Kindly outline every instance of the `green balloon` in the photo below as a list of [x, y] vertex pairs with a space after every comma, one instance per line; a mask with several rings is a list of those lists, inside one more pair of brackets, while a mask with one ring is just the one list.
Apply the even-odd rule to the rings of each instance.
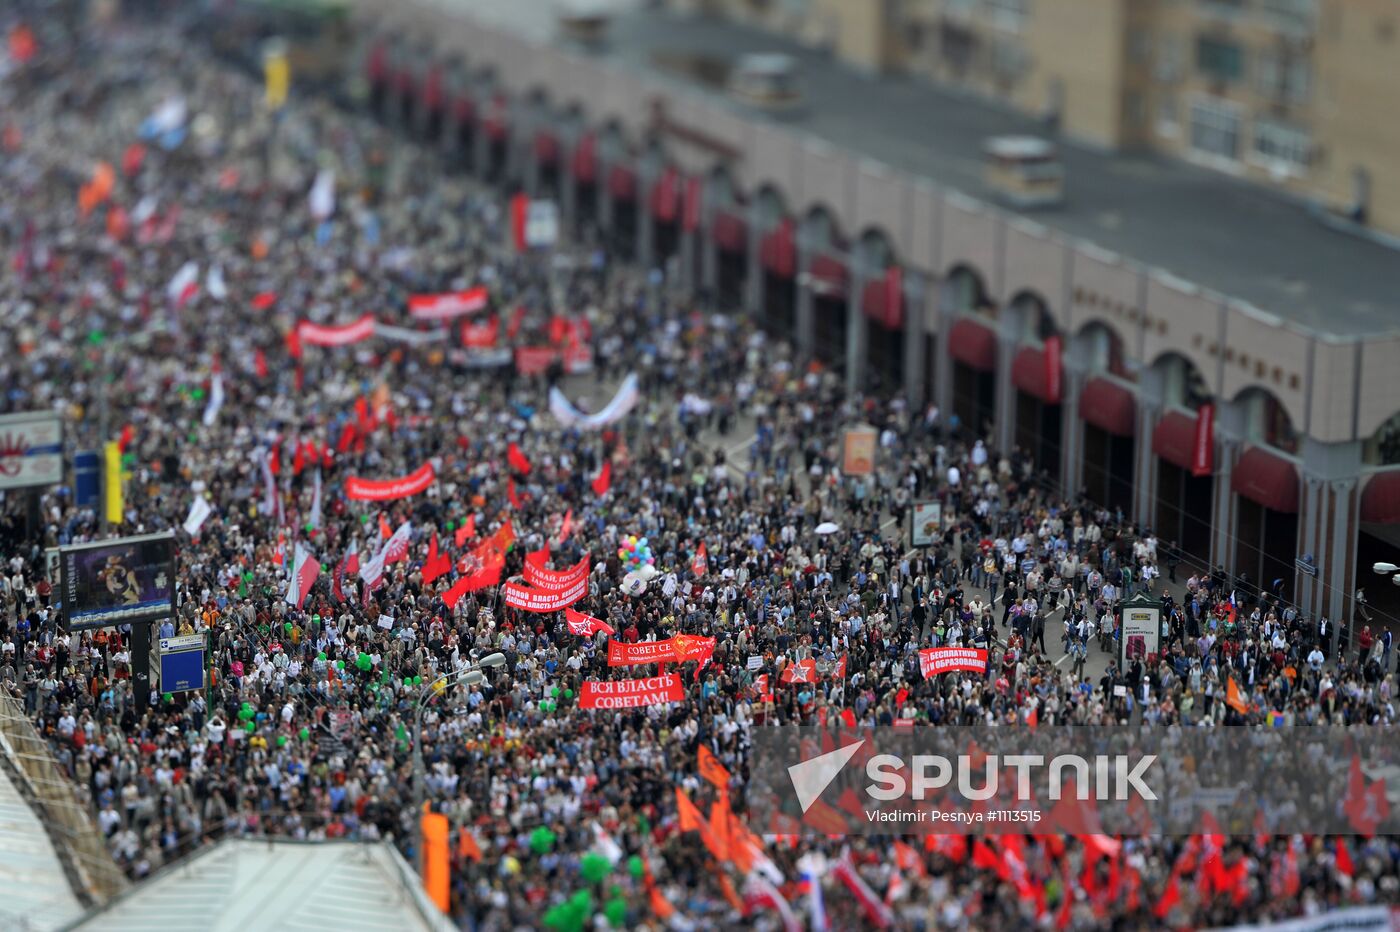
[[555, 833], [546, 826], [540, 826], [531, 833], [529, 841], [531, 851], [537, 854], [545, 854], [551, 850], [555, 841]]
[[369, 518], [370, 517], [366, 514], [360, 516], [360, 523], [363, 525], [367, 523]]
[[244, 573], [243, 578], [246, 581], [250, 582], [254, 580], [254, 572], [250, 570]]
[[621, 928], [625, 926], [627, 913], [625, 900], [619, 899], [611, 899], [606, 904], [603, 912], [610, 925], [615, 928]]
[[288, 739], [286, 735], [279, 735], [276, 742], [278, 747], [284, 747], [287, 743]]
[[204, 395], [204, 390], [201, 388], [195, 388], [192, 392], [192, 396], [194, 400], [199, 400], [203, 399]]
[[300, 739], [304, 741], [309, 738], [309, 729], [304, 725], [300, 730], [298, 734]]
[[566, 700], [571, 700], [574, 696], [574, 692], [571, 688], [567, 688], [563, 690], [563, 695]]
[[408, 688], [412, 686], [412, 679], [409, 677], [405, 677], [403, 681], [403, 687]]
[[322, 661], [327, 661], [327, 656], [324, 651], [320, 651], [317, 655], [317, 660]]
[[253, 734], [256, 730], [256, 723], [250, 721], [246, 723], [245, 729], [248, 734]]
[[644, 876], [645, 870], [641, 856], [633, 855], [628, 860], [628, 870], [631, 877], [635, 879], [640, 879]]
[[372, 664], [370, 656], [365, 653], [360, 653], [356, 659], [356, 666], [362, 671], [367, 671], [371, 668]]
[[413, 685], [422, 685], [422, 679], [421, 675], [415, 675], [413, 678]]
[[345, 661], [342, 659], [336, 661], [336, 665], [337, 669], [342, 670], [345, 668]]
[[551, 688], [550, 696], [553, 698], [557, 698], [560, 695], [561, 691], [557, 685]]
[[321, 622], [321, 617], [317, 614], [313, 614], [312, 619], [313, 622]]
[[580, 871], [585, 880], [592, 884], [600, 883], [607, 876], [611, 869], [607, 858], [595, 852], [589, 852], [583, 856], [580, 862]]
[[168, 692], [163, 694], [163, 701], [168, 703], [173, 701], [173, 694]]
[[293, 630], [293, 624], [290, 622], [284, 622], [284, 633], [290, 634]]

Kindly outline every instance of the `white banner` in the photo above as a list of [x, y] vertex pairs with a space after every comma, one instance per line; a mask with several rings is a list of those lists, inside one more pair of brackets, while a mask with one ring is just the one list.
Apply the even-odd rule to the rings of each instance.
[[375, 336], [413, 345], [424, 345], [434, 343], [443, 342], [448, 334], [448, 330], [440, 329], [429, 331], [423, 331], [376, 322], [374, 329]]
[[615, 395], [604, 408], [593, 414], [585, 415], [572, 405], [557, 386], [551, 388], [549, 396], [550, 412], [563, 427], [580, 427], [588, 429], [597, 429], [620, 420], [636, 405], [639, 399], [638, 381], [634, 372], [626, 377]]
[[192, 537], [197, 537], [203, 524], [214, 510], [207, 500], [201, 495], [197, 495], [192, 504], [188, 515], [183, 525], [185, 531]]
[[49, 412], [26, 412], [0, 416], [0, 489], [56, 484], [63, 481], [64, 465], [61, 418], [58, 414]]

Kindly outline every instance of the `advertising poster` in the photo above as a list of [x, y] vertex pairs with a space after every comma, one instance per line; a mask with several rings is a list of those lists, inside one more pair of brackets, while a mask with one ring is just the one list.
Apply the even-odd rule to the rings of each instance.
[[847, 476], [861, 476], [873, 474], [875, 458], [878, 441], [878, 432], [872, 427], [865, 426], [846, 430], [844, 435], [842, 469], [843, 474]]
[[63, 481], [64, 467], [61, 420], [57, 414], [45, 412], [27, 412], [0, 416], [0, 489], [6, 489], [57, 484]]
[[1159, 652], [1161, 608], [1159, 603], [1151, 597], [1126, 601], [1120, 608], [1121, 660], [1124, 666], [1136, 659], [1145, 663], [1148, 657]]
[[941, 537], [941, 503], [936, 501], [921, 501], [913, 504], [911, 511], [911, 547], [927, 547], [932, 545]]
[[61, 548], [62, 603], [67, 630], [85, 630], [168, 617], [174, 613], [174, 540], [171, 532], [160, 534], [116, 539]]

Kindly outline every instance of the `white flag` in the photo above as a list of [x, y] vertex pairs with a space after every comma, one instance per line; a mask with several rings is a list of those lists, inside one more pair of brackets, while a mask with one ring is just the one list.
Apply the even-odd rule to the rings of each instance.
[[385, 567], [403, 558], [407, 554], [411, 533], [411, 523], [404, 521], [378, 552], [368, 561], [362, 565], [358, 575], [370, 588], [374, 587], [382, 577]]
[[336, 202], [335, 191], [335, 177], [334, 172], [328, 169], [323, 169], [318, 172], [310, 192], [308, 201], [310, 211], [313, 217], [319, 221], [327, 220], [335, 211]]
[[185, 531], [192, 537], [197, 537], [202, 526], [214, 509], [202, 495], [196, 495], [183, 526]]
[[310, 515], [308, 519], [308, 524], [312, 529], [319, 528], [322, 515], [322, 474], [319, 468], [314, 473], [313, 500]]
[[221, 371], [215, 371], [211, 381], [210, 396], [202, 417], [202, 422], [205, 427], [213, 426], [216, 421], [225, 398], [222, 375]]
[[221, 266], [215, 264], [209, 270], [206, 276], [206, 288], [210, 296], [218, 301], [223, 301], [227, 296], [227, 289]]
[[197, 262], [190, 260], [183, 264], [167, 285], [167, 297], [170, 303], [174, 305], [176, 309], [180, 309], [197, 295], [199, 291], [199, 267]]

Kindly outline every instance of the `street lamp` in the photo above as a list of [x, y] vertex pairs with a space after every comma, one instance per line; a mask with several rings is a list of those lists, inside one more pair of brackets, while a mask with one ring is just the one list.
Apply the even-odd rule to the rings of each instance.
[[1373, 571], [1378, 575], [1392, 575], [1392, 581], [1395, 585], [1400, 586], [1400, 566], [1386, 562], [1377, 562], [1373, 564]]
[[427, 706], [435, 696], [458, 684], [475, 685], [487, 680], [482, 668], [491, 668], [503, 665], [508, 661], [502, 652], [494, 652], [460, 670], [438, 678], [428, 685], [417, 699], [415, 705], [413, 739], [414, 797], [414, 808], [413, 817], [415, 844], [415, 862], [420, 879], [423, 874], [423, 844], [422, 825], [425, 791], [425, 777], [422, 750], [422, 715]]

